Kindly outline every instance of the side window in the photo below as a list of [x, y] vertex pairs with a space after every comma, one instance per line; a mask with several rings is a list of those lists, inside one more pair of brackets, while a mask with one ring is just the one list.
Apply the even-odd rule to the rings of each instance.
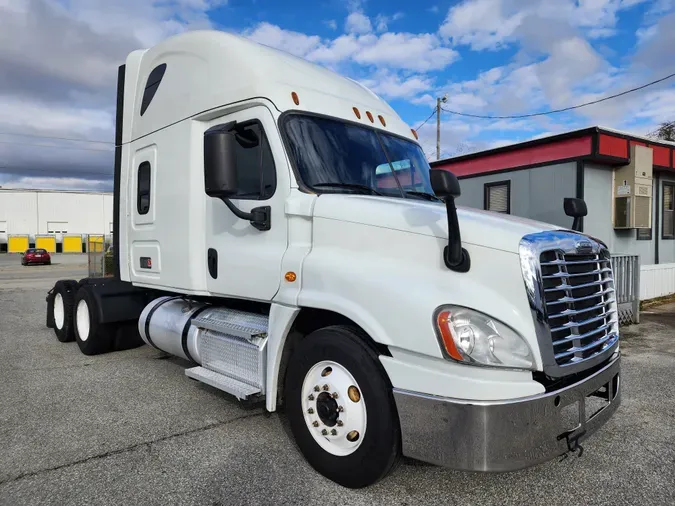
[[506, 214], [510, 214], [510, 181], [500, 181], [502, 182], [486, 183], [484, 187], [484, 209], [487, 210]]
[[238, 192], [234, 198], [266, 200], [273, 195], [276, 185], [276, 173], [274, 161], [269, 143], [261, 124], [257, 121], [242, 124], [236, 128], [237, 147], [235, 155], [237, 163], [238, 181]]
[[151, 175], [151, 168], [150, 163], [146, 161], [141, 163], [138, 168], [137, 191], [137, 212], [142, 215], [147, 214], [150, 208]]
[[141, 103], [140, 114], [142, 117], [155, 95], [166, 70], [167, 65], [163, 63], [154, 68], [151, 72], [146, 83]]
[[663, 212], [662, 237], [664, 239], [675, 239], [675, 185], [667, 183], [663, 183], [662, 214]]

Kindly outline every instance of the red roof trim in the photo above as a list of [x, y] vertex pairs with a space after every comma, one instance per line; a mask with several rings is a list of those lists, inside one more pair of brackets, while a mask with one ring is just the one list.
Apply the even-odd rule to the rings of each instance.
[[548, 162], [554, 162], [558, 160], [591, 155], [592, 141], [592, 135], [587, 135], [583, 137], [563, 140], [555, 142], [527, 147], [512, 152], [491, 154], [483, 157], [456, 162], [449, 160], [447, 164], [439, 163], [434, 165], [434, 168], [441, 168], [450, 170], [458, 177], [494, 172], [506, 169]]
[[606, 134], [600, 134], [599, 137], [598, 150], [598, 154], [608, 156], [625, 158], [629, 158], [628, 145], [626, 139]]
[[614, 132], [595, 127], [585, 129], [533, 140], [443, 160], [431, 162], [431, 167], [450, 170], [459, 177], [467, 177], [490, 173], [521, 169], [566, 162], [572, 160], [595, 160], [613, 165], [627, 163], [630, 157], [629, 145], [643, 145], [653, 149], [655, 166], [661, 169], [675, 169], [675, 146], [662, 142], [652, 142], [618, 132]]

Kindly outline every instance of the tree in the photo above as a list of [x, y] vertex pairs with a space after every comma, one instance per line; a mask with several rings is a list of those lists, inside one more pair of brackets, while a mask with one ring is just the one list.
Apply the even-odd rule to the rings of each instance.
[[675, 121], [670, 122], [665, 122], [661, 123], [659, 127], [653, 132], [648, 136], [656, 140], [675, 141]]

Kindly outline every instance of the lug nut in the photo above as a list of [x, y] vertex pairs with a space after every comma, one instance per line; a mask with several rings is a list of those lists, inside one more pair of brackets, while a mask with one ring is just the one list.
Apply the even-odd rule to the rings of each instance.
[[338, 397], [338, 393], [336, 392], [335, 392], [332, 394], [332, 398], [335, 399], [339, 398]]
[[314, 388], [314, 391], [319, 392], [320, 390], [320, 388], [317, 384]]
[[323, 385], [323, 389], [324, 391], [328, 391], [329, 390], [329, 386], [330, 385], [327, 384]]
[[312, 394], [311, 394], [308, 396], [308, 400], [311, 401], [315, 400], [314, 399], [314, 395]]
[[318, 427], [319, 426], [319, 422], [318, 421], [314, 421], [313, 424], [314, 427]]
[[328, 434], [328, 431], [325, 429], [322, 430], [322, 435], [324, 435], [324, 436]]
[[344, 410], [343, 406], [338, 406], [337, 411], [339, 412], [343, 412]]
[[333, 429], [331, 431], [331, 435], [336, 436], [337, 434], [337, 430]]
[[342, 420], [337, 420], [337, 425], [340, 427], [342, 427], [344, 424]]
[[307, 411], [308, 414], [314, 414], [314, 410], [313, 408], [309, 408]]

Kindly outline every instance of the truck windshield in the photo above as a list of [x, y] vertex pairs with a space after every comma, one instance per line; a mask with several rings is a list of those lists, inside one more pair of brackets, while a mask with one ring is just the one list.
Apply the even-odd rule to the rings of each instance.
[[285, 127], [291, 154], [302, 182], [308, 187], [323, 192], [354, 192], [399, 197], [435, 199], [429, 180], [429, 165], [421, 148], [416, 143], [376, 130], [331, 119], [293, 114], [286, 122]]

